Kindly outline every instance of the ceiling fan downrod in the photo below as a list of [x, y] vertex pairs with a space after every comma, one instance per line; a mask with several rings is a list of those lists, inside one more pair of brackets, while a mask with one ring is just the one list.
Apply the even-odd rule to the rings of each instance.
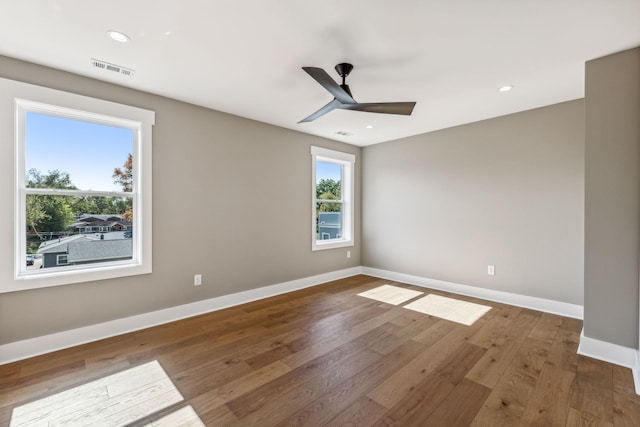
[[342, 78], [342, 84], [339, 86], [352, 97], [353, 97], [349, 87], [346, 83], [346, 78], [354, 68], [352, 64], [346, 63], [340, 63], [335, 66], [336, 71]]

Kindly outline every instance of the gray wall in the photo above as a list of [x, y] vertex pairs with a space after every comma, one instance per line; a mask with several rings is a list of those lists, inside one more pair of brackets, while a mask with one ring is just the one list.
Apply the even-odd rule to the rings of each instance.
[[585, 269], [584, 334], [589, 337], [638, 349], [640, 229], [640, 48], [630, 50], [587, 62], [585, 99], [586, 127]]
[[[569, 102], [363, 148], [363, 240], [363, 265], [430, 278], [576, 304], [583, 304], [584, 121], [583, 100]], [[495, 265], [495, 277], [487, 274], [488, 264]]]
[[[153, 110], [157, 113], [153, 135], [153, 274], [12, 293], [0, 294], [0, 344], [6, 343], [282, 282], [360, 265], [360, 200], [356, 197], [356, 247], [311, 252], [311, 144], [356, 154], [356, 195], [360, 194], [360, 149], [355, 147], [256, 122], [176, 101], [0, 56], [0, 76]], [[0, 281], [13, 281], [13, 140], [4, 136], [0, 142], [0, 225], [4, 239], [0, 247]], [[195, 288], [192, 283], [195, 272], [203, 274], [203, 285]], [[351, 259], [346, 258], [346, 250], [351, 250]], [[273, 234], [274, 225], [280, 232]]]

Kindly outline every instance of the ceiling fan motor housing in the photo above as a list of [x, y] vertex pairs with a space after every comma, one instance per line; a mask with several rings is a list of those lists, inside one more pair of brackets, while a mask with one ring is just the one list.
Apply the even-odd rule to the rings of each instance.
[[350, 74], [350, 73], [353, 69], [353, 65], [348, 63], [340, 63], [335, 66], [335, 69], [337, 72], [343, 79]]

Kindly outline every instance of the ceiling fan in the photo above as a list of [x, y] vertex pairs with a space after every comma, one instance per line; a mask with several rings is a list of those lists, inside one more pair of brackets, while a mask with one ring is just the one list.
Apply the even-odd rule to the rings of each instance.
[[353, 65], [348, 63], [341, 63], [335, 66], [335, 69], [342, 78], [342, 84], [336, 83], [322, 68], [308, 67], [301, 67], [305, 71], [329, 92], [334, 96], [333, 100], [314, 113], [297, 123], [310, 122], [322, 116], [335, 109], [353, 110], [367, 112], [403, 115], [411, 115], [416, 102], [398, 102], [376, 103], [359, 103], [354, 100], [349, 87], [345, 82], [346, 78], [353, 69]]

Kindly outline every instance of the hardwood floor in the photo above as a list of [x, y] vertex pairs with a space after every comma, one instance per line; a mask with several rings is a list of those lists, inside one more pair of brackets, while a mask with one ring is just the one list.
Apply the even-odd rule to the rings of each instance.
[[[631, 370], [575, 354], [583, 322], [573, 319], [363, 276], [354, 277], [212, 313], [0, 366], [0, 425], [10, 425], [12, 415], [31, 411], [31, 406], [63, 396], [75, 412], [68, 420], [82, 420], [81, 412], [96, 412], [68, 399], [75, 394], [91, 401], [89, 387], [119, 377], [120, 387], [106, 385], [107, 394], [117, 387], [122, 395], [145, 395], [140, 390], [167, 379], [158, 377], [145, 381], [137, 372], [157, 362], [183, 399], [158, 399], [166, 404], [148, 409], [137, 419], [123, 413], [112, 419], [127, 420], [137, 426], [158, 425], [198, 425], [198, 417], [206, 426], [341, 426], [640, 426], [640, 396], [635, 395]], [[386, 284], [423, 292], [407, 302], [432, 294], [488, 306], [492, 309], [470, 326], [454, 322], [357, 295]], [[130, 378], [130, 383], [122, 386], [122, 378]], [[110, 406], [115, 414], [121, 409]]]

